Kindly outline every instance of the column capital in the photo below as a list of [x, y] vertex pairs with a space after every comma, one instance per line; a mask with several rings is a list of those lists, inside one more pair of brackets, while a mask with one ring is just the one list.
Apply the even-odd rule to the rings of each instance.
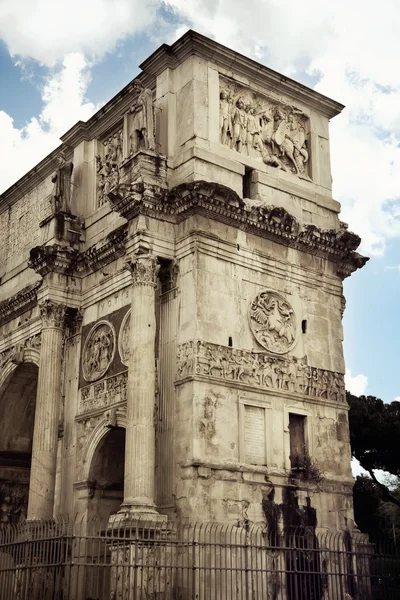
[[126, 259], [125, 266], [131, 273], [134, 286], [143, 285], [156, 287], [157, 277], [160, 267], [157, 257], [150, 253], [146, 254], [133, 254]]
[[45, 328], [57, 328], [61, 329], [64, 327], [66, 311], [67, 308], [66, 305], [57, 303], [49, 299], [45, 299], [39, 303], [39, 307], [42, 320], [42, 326]]

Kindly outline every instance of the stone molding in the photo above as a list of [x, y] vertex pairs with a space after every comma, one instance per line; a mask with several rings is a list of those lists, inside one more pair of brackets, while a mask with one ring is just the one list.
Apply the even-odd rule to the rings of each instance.
[[24, 355], [25, 351], [31, 349], [40, 351], [41, 343], [41, 334], [37, 334], [27, 338], [21, 343], [16, 344], [4, 351], [0, 353], [0, 370], [6, 365], [9, 360], [17, 365], [24, 362]]
[[[200, 460], [193, 460], [180, 465], [181, 470], [193, 470], [201, 478], [230, 481], [247, 483], [266, 486], [271, 485], [271, 481], [266, 479], [266, 475], [273, 480], [273, 486], [279, 488], [287, 489], [288, 485], [288, 472], [284, 469], [279, 470], [274, 467], [262, 466], [256, 466], [240, 462], [236, 463], [212, 462]], [[294, 484], [297, 489], [302, 490], [318, 489], [319, 492], [323, 492], [331, 494], [347, 494], [352, 495], [353, 485], [353, 480], [343, 481], [339, 481], [332, 478], [328, 478], [324, 476], [322, 482], [316, 483], [311, 480], [307, 481], [296, 479]]]
[[56, 303], [49, 299], [45, 299], [38, 304], [42, 320], [42, 328], [54, 328], [63, 329], [64, 327], [67, 308], [66, 305], [62, 304]]
[[170, 190], [144, 182], [128, 184], [114, 188], [108, 198], [113, 209], [123, 216], [131, 218], [140, 214], [180, 222], [194, 214], [202, 214], [207, 217], [230, 225], [276, 242], [329, 260], [337, 264], [337, 275], [343, 279], [362, 266], [370, 259], [355, 252], [361, 241], [359, 236], [347, 230], [345, 225], [341, 224], [339, 229], [323, 230], [312, 224], [302, 225], [282, 207], [273, 206], [249, 200], [244, 200], [233, 190], [220, 184], [202, 181], [181, 184]]
[[160, 265], [156, 256], [150, 253], [146, 254], [133, 254], [125, 260], [125, 267], [131, 272], [132, 278], [132, 284], [135, 286], [144, 285], [156, 287], [157, 283], [157, 277], [160, 267]]
[[260, 390], [274, 390], [295, 396], [315, 398], [342, 404], [346, 403], [344, 379], [343, 374], [313, 367], [308, 365], [305, 358], [272, 356], [262, 352], [252, 352], [196, 340], [184, 343], [178, 347], [177, 372], [177, 381], [199, 377], [221, 381], [225, 384]]
[[30, 258], [28, 262], [28, 267], [32, 269], [43, 277], [50, 273], [57, 273], [67, 275], [73, 273], [76, 268], [78, 255], [78, 251], [69, 246], [63, 246], [56, 244], [47, 246], [45, 245], [33, 247], [30, 251]]
[[25, 288], [10, 298], [0, 303], [0, 326], [16, 318], [23, 313], [33, 308], [37, 302], [37, 292], [43, 282], [39, 281]]
[[124, 255], [126, 250], [126, 244], [128, 233], [127, 225], [122, 225], [107, 235], [104, 242], [101, 242], [90, 247], [84, 252], [79, 255], [77, 262], [77, 270], [79, 274], [86, 274], [92, 272], [94, 272]]

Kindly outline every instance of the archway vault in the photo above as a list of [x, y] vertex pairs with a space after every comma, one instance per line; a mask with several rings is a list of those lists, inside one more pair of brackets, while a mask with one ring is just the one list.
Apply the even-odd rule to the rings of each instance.
[[29, 488], [30, 470], [35, 416], [39, 354], [36, 350], [24, 351], [22, 356], [23, 360], [10, 359], [0, 374], [0, 513], [0, 517], [3, 522], [16, 522], [26, 514]]

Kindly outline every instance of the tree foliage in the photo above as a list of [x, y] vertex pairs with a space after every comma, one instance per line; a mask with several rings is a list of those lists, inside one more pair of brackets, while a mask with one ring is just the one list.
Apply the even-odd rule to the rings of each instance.
[[373, 396], [355, 396], [347, 392], [347, 398], [350, 408], [349, 415], [350, 437], [352, 456], [359, 460], [360, 464], [370, 475], [374, 485], [379, 492], [382, 500], [386, 502], [391, 502], [400, 508], [400, 501], [397, 494], [392, 492], [390, 488], [379, 481], [376, 477], [374, 470], [383, 470], [395, 476], [400, 478], [400, 402], [385, 403], [380, 399]]

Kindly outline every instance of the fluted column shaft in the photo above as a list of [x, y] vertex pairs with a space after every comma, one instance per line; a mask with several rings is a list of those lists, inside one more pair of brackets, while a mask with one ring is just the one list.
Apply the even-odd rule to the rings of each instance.
[[127, 412], [125, 466], [124, 501], [121, 510], [136, 513], [144, 518], [158, 515], [154, 501], [155, 436], [154, 421], [155, 387], [156, 383], [155, 366], [155, 344], [156, 330], [155, 307], [155, 289], [159, 266], [155, 257], [151, 255], [138, 255], [128, 260], [127, 265], [132, 275], [132, 286], [130, 352], [127, 397]]
[[45, 300], [40, 306], [42, 321], [41, 346], [36, 404], [30, 479], [28, 511], [28, 519], [53, 518], [57, 452], [59, 413], [61, 390], [61, 374], [63, 331], [65, 312], [65, 306]]

